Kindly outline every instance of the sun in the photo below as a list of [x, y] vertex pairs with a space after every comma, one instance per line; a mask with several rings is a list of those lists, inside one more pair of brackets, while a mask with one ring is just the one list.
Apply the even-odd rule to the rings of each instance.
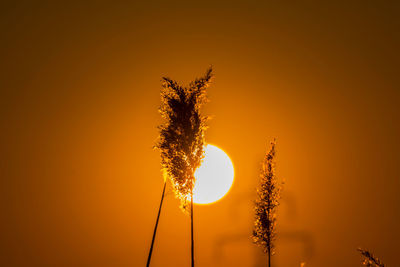
[[193, 200], [195, 204], [207, 204], [215, 202], [219, 200], [225, 196], [231, 188], [234, 178], [234, 167], [228, 155], [221, 149], [214, 145], [208, 144], [205, 149], [205, 156], [201, 165], [196, 171], [195, 174], [196, 182], [194, 187]]

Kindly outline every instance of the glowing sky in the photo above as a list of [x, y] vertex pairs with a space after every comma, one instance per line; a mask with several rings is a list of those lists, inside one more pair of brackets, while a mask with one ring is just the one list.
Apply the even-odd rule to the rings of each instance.
[[[201, 75], [211, 63], [214, 67], [215, 77], [204, 112], [213, 116], [206, 134], [207, 141], [224, 149], [235, 165], [235, 181], [228, 195], [213, 205], [195, 205], [196, 266], [264, 266], [265, 257], [251, 241], [254, 199], [260, 165], [268, 142], [277, 137], [277, 175], [286, 182], [279, 211], [276, 266], [299, 266], [301, 261], [308, 262], [307, 266], [360, 266], [358, 246], [373, 250], [389, 266], [396, 266], [398, 259], [397, 242], [400, 238], [400, 153], [400, 84], [398, 72], [400, 39], [399, 5], [393, 1], [303, 1], [296, 3], [261, 1], [129, 1], [88, 1], [2, 1], [0, 11], [1, 40], [0, 45], [1, 192], [2, 230], [0, 261], [6, 266], [144, 266], [146, 259], [163, 183], [158, 152], [153, 149], [161, 119], [157, 111], [160, 101], [160, 78], [165, 75], [186, 83]], [[168, 188], [152, 261], [153, 266], [189, 266], [190, 222]]]

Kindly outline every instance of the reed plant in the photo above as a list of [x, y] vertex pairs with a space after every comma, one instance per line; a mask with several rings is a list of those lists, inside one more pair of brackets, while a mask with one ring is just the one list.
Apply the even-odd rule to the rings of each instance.
[[253, 234], [253, 241], [262, 248], [267, 255], [267, 266], [271, 267], [271, 257], [274, 253], [274, 241], [276, 237], [276, 213], [278, 205], [279, 205], [280, 193], [282, 189], [282, 184], [278, 182], [275, 173], [275, 160], [276, 152], [275, 148], [276, 144], [275, 140], [271, 143], [271, 147], [264, 159], [260, 176], [260, 183], [257, 192], [257, 198], [255, 202], [255, 220]]
[[374, 267], [384, 267], [384, 264], [378, 259], [380, 258], [375, 257], [370, 251], [359, 248], [358, 250], [361, 254], [362, 258], [362, 264], [363, 266]]
[[[156, 145], [160, 152], [161, 156], [161, 163], [163, 172], [171, 183], [175, 195], [180, 201], [180, 206], [185, 213], [190, 214], [191, 224], [191, 266], [194, 267], [194, 253], [193, 206], [193, 190], [195, 183], [195, 178], [194, 174], [196, 170], [200, 165], [204, 156], [204, 149], [205, 143], [204, 136], [206, 128], [207, 117], [201, 114], [200, 109], [207, 100], [206, 91], [211, 81], [212, 76], [212, 68], [210, 67], [203, 77], [196, 79], [187, 86], [183, 86], [171, 79], [166, 77], [162, 77], [161, 104], [159, 111], [164, 120], [163, 124], [159, 126], [159, 139]], [[165, 181], [164, 185], [163, 196], [165, 191]], [[148, 262], [150, 262], [151, 255], [150, 253]], [[155, 236], [156, 227], [153, 235]]]

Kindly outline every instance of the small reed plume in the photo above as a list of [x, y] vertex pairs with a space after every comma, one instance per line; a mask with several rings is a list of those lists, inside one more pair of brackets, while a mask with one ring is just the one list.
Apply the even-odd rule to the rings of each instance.
[[159, 127], [160, 133], [159, 141], [156, 147], [161, 151], [161, 162], [163, 170], [171, 182], [176, 196], [181, 201], [181, 207], [185, 212], [189, 211], [188, 202], [190, 199], [191, 233], [191, 254], [192, 267], [194, 266], [194, 250], [193, 227], [193, 189], [195, 182], [194, 172], [199, 167], [204, 156], [204, 135], [206, 128], [206, 122], [208, 118], [200, 114], [200, 109], [206, 101], [206, 90], [209, 86], [212, 75], [212, 68], [209, 68], [204, 76], [192, 82], [186, 87], [181, 86], [177, 82], [165, 77], [162, 79], [161, 104], [160, 110], [161, 116], [165, 119], [165, 123]]
[[370, 251], [359, 248], [358, 247], [358, 251], [361, 253], [362, 257], [362, 264], [363, 266], [374, 267], [384, 267], [384, 265], [378, 258], [373, 255]]
[[276, 237], [276, 209], [279, 204], [280, 194], [283, 185], [278, 184], [275, 174], [275, 153], [276, 155], [275, 147], [276, 143], [275, 140], [271, 144], [271, 149], [266, 155], [262, 166], [262, 170], [260, 176], [260, 184], [257, 190], [257, 198], [255, 202], [255, 223], [253, 233], [253, 241], [260, 246], [261, 246], [268, 257], [268, 266], [271, 267], [271, 256], [274, 252], [274, 241]]

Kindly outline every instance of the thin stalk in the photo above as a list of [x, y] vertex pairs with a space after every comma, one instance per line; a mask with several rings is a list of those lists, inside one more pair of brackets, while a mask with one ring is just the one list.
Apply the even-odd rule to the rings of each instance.
[[[267, 228], [268, 229], [267, 234], [268, 232], [268, 240], [267, 244], [268, 256], [268, 267], [271, 267], [271, 238], [272, 240], [271, 233], [271, 225], [269, 222]], [[271, 201], [268, 197], [267, 203], [267, 207], [270, 207], [271, 205]], [[268, 219], [270, 216], [270, 209], [267, 209], [267, 213]]]
[[191, 267], [194, 267], [194, 244], [193, 227], [193, 191], [192, 189], [191, 196], [191, 210], [190, 215], [191, 213]]
[[165, 180], [163, 188], [162, 195], [159, 208], [157, 217], [155, 226], [154, 228], [152, 240], [150, 249], [147, 262], [146, 267], [149, 267], [150, 265], [151, 258], [154, 244], [155, 239], [158, 225], [161, 212], [163, 202], [165, 193], [166, 186], [166, 182]]

